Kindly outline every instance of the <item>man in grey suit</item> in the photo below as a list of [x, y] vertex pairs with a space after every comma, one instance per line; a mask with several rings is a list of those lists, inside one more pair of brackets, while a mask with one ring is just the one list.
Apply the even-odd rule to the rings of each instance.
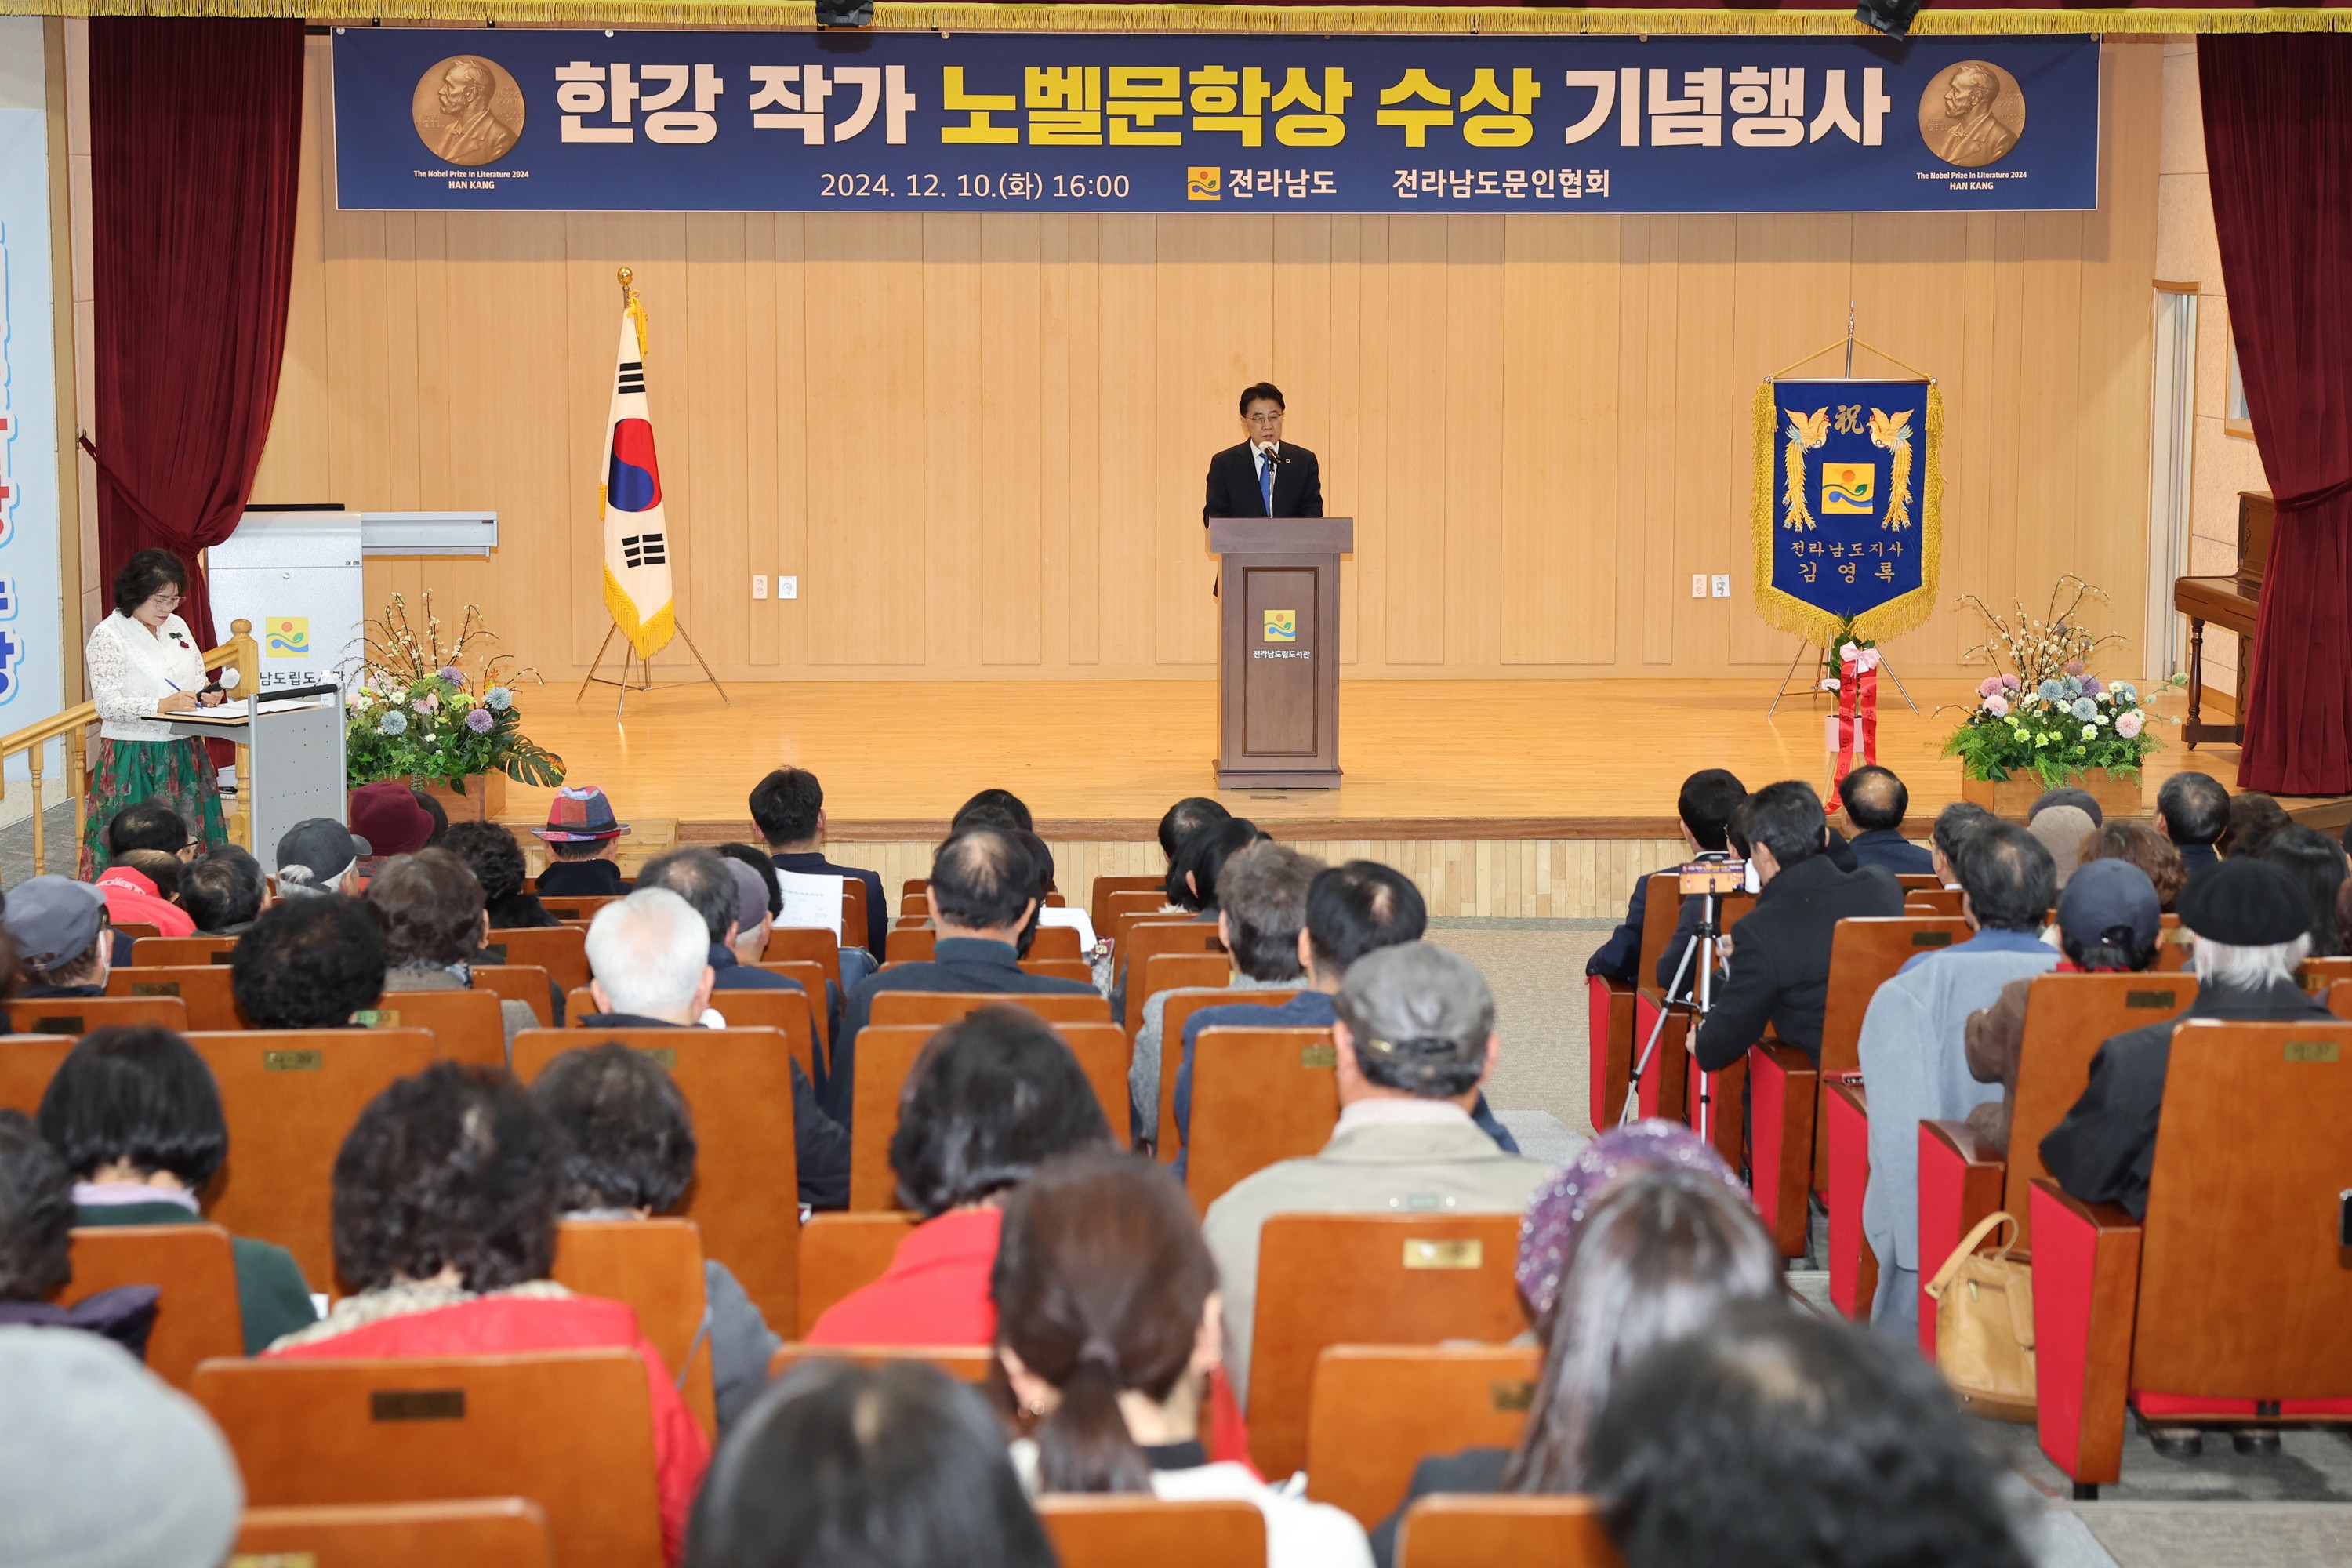
[[1480, 973], [1465, 958], [1421, 942], [1372, 951], [1350, 965], [1333, 1003], [1339, 1117], [1332, 1137], [1317, 1155], [1277, 1163], [1243, 1180], [1210, 1205], [1203, 1232], [1218, 1268], [1224, 1306], [1225, 1368], [1237, 1399], [1246, 1399], [1261, 1227], [1273, 1215], [1298, 1213], [1519, 1213], [1552, 1169], [1545, 1163], [1505, 1152], [1472, 1120], [1470, 1110], [1499, 1052], [1493, 998]]

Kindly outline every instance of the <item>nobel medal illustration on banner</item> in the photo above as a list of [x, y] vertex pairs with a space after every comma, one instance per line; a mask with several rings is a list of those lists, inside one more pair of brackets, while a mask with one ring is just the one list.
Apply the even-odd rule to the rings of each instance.
[[1755, 489], [1752, 510], [1758, 609], [1766, 623], [1823, 646], [1843, 636], [1881, 640], [1920, 625], [1935, 606], [1940, 557], [1942, 399], [1935, 383], [1927, 380], [1773, 380], [1761, 384], [1755, 401]]

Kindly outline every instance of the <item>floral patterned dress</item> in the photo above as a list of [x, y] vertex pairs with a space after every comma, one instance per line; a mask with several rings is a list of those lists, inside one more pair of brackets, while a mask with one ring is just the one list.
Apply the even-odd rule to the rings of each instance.
[[226, 824], [212, 763], [203, 740], [173, 736], [156, 712], [158, 703], [175, 690], [195, 692], [206, 683], [202, 654], [183, 620], [170, 616], [157, 632], [117, 610], [92, 632], [86, 650], [89, 689], [102, 725], [97, 753], [92, 764], [78, 874], [84, 880], [94, 879], [108, 864], [104, 830], [123, 807], [158, 796], [183, 816], [193, 841], [206, 849], [227, 842]]

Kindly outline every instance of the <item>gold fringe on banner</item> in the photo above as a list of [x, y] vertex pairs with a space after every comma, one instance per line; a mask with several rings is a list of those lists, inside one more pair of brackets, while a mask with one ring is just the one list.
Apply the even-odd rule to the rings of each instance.
[[[1880, 37], [1842, 10], [1776, 10], [1723, 7], [1670, 9], [1588, 8], [939, 5], [882, 2], [875, 5], [874, 30], [1023, 33], [1407, 35], [1782, 36]], [[0, 0], [0, 15], [272, 17], [339, 25], [413, 24], [469, 28], [487, 23], [544, 26], [705, 27], [788, 31], [814, 28], [814, 8], [804, 0], [762, 5], [738, 0], [379, 0], [363, 10], [340, 0]], [[2187, 7], [2069, 5], [2063, 8], [1925, 9], [1912, 26], [1916, 36], [2144, 35], [2352, 31], [2352, 8], [2323, 6]]]

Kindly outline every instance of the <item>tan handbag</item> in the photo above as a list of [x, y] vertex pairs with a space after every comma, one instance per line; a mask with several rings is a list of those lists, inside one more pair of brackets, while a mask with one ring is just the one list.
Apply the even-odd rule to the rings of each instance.
[[[2036, 1380], [2031, 1264], [2010, 1256], [2017, 1236], [2014, 1216], [2000, 1211], [1979, 1222], [1948, 1258], [1925, 1289], [1937, 1304], [1937, 1352], [1938, 1368], [1963, 1405], [1975, 1414], [2015, 1421], [2032, 1421], [2035, 1415]], [[1976, 1248], [2004, 1223], [2011, 1227], [2010, 1238], [1996, 1251], [1979, 1256]]]

